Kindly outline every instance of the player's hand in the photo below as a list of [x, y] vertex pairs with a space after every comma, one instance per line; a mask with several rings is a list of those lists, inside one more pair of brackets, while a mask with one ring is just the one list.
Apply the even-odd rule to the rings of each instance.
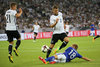
[[19, 13], [22, 13], [22, 9], [20, 7], [19, 9]]
[[59, 20], [59, 19], [57, 17], [56, 22], [57, 24]]

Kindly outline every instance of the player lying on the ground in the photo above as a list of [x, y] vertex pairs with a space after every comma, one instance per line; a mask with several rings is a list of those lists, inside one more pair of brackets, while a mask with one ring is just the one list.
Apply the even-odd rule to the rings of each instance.
[[73, 44], [72, 46], [66, 49], [64, 53], [60, 53], [56, 54], [53, 56], [49, 57], [45, 59], [44, 59], [41, 57], [38, 58], [44, 63], [47, 64], [48, 61], [50, 64], [58, 63], [62, 63], [69, 62], [74, 59], [78, 57], [79, 58], [83, 59], [87, 61], [91, 61], [91, 59], [89, 59], [85, 57], [84, 57], [77, 52], [78, 46], [77, 44]]

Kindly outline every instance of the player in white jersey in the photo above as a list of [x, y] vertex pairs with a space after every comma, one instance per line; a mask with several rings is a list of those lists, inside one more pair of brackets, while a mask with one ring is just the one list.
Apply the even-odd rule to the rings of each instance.
[[50, 27], [52, 27], [54, 29], [51, 41], [51, 44], [47, 52], [46, 58], [47, 56], [48, 58], [50, 54], [52, 49], [53, 49], [54, 46], [57, 41], [60, 40], [63, 42], [62, 45], [53, 52], [54, 53], [58, 52], [60, 50], [67, 45], [69, 41], [67, 36], [64, 30], [64, 26], [63, 17], [61, 12], [58, 12], [58, 7], [56, 6], [54, 6], [52, 10], [53, 11], [53, 15], [51, 15], [50, 20]]
[[[100, 34], [95, 37], [92, 39], [94, 40], [100, 37]], [[100, 29], [100, 20], [98, 24], [98, 25]]]
[[17, 50], [21, 42], [21, 38], [19, 33], [16, 28], [16, 17], [20, 17], [22, 13], [22, 9], [20, 8], [19, 7], [19, 12], [18, 14], [16, 10], [17, 8], [17, 4], [13, 2], [13, 3], [10, 4], [10, 9], [6, 11], [5, 15], [6, 19], [6, 33], [8, 38], [9, 46], [8, 45], [9, 56], [8, 54], [9, 61], [13, 63], [12, 53], [12, 49], [14, 42], [13, 43], [13, 38], [16, 38], [17, 40], [16, 45], [14, 49], [15, 55], [18, 56], [18, 54]]
[[70, 29], [70, 27], [67, 21], [65, 24], [65, 30], [67, 37]]
[[34, 41], [32, 42], [35, 42], [36, 38], [36, 37], [38, 34], [40, 27], [36, 21], [34, 26], [33, 24], [33, 26], [32, 30], [34, 30]]

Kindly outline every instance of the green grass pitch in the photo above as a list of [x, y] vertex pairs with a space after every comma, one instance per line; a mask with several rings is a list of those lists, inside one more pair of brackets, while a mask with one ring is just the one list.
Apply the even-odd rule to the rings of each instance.
[[[79, 45], [79, 47], [78, 51], [82, 56], [87, 57], [93, 60], [93, 61], [90, 62], [80, 59], [77, 58], [73, 60], [70, 62], [66, 63], [50, 64], [43, 64], [38, 58], [38, 56], [44, 57], [45, 59], [46, 53], [42, 53], [41, 50], [42, 45], [48, 45], [49, 47], [50, 43], [50, 39], [37, 39], [36, 43], [35, 41], [34, 43], [33, 40], [22, 40], [21, 44], [19, 48], [19, 55], [17, 58], [14, 53], [15, 52], [12, 52], [14, 61], [14, 63], [10, 63], [8, 59], [8, 42], [6, 41], [0, 41], [0, 67], [100, 67], [100, 38], [96, 39], [93, 43], [92, 40], [94, 38], [90, 37], [70, 37], [69, 39], [70, 41], [67, 46], [60, 51], [58, 52], [65, 52], [63, 51], [71, 45], [71, 44], [75, 43]], [[61, 45], [61, 41], [58, 41], [58, 44], [57, 42], [53, 50]], [[13, 48], [15, 45], [14, 43]]]

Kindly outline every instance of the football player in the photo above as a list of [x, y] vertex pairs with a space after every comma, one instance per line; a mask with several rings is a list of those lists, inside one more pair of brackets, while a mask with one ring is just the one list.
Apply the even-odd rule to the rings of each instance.
[[18, 56], [18, 52], [17, 51], [19, 46], [21, 42], [21, 37], [18, 31], [17, 32], [16, 23], [16, 17], [20, 17], [22, 13], [22, 9], [20, 8], [19, 7], [19, 12], [18, 14], [16, 10], [17, 8], [17, 4], [14, 2], [10, 4], [10, 9], [6, 11], [5, 15], [6, 19], [6, 33], [8, 38], [9, 46], [8, 45], [9, 56], [8, 54], [9, 61], [13, 63], [12, 53], [12, 49], [14, 42], [13, 43], [13, 38], [16, 38], [17, 40], [16, 45], [14, 49], [15, 55]]
[[83, 59], [87, 61], [91, 61], [91, 59], [89, 59], [85, 57], [84, 57], [77, 52], [78, 46], [77, 44], [72, 44], [72, 46], [66, 49], [64, 53], [60, 53], [56, 54], [53, 56], [49, 57], [45, 59], [43, 59], [43, 58], [39, 56], [39, 58], [43, 63], [47, 64], [49, 61], [50, 64], [59, 63], [64, 63], [69, 62], [74, 59], [77, 58]]
[[60, 50], [66, 46], [68, 44], [69, 40], [64, 30], [64, 27], [63, 16], [61, 12], [60, 13], [57, 6], [53, 6], [52, 10], [53, 14], [52, 16], [51, 14], [50, 21], [50, 27], [54, 29], [53, 34], [51, 40], [51, 44], [47, 52], [46, 58], [47, 57], [48, 58], [51, 52], [51, 51], [56, 43], [57, 43], [58, 40], [61, 40], [62, 41], [62, 45], [53, 52], [54, 53], [58, 52]]

